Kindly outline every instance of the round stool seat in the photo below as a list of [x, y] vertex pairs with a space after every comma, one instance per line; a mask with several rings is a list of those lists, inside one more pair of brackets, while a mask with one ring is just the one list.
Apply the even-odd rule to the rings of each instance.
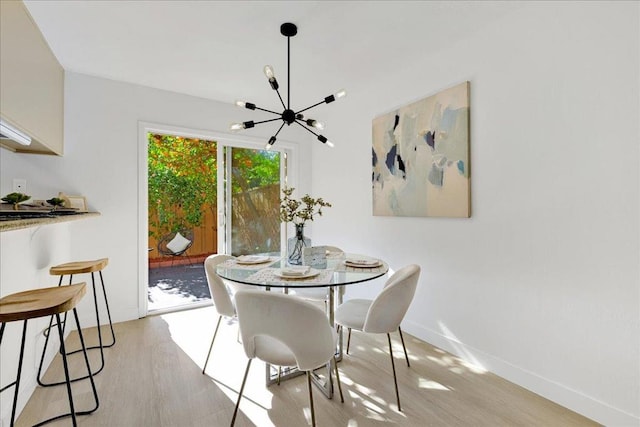
[[[101, 372], [105, 365], [104, 348], [112, 347], [115, 343], [116, 339], [110, 312], [103, 275], [103, 271], [109, 263], [109, 258], [102, 258], [94, 260], [74, 261], [52, 266], [49, 271], [50, 275], [59, 277], [58, 286], [63, 288], [62, 284], [64, 276], [69, 276], [69, 286], [75, 275], [82, 274], [90, 274], [93, 293], [98, 343], [94, 345], [88, 345], [86, 349], [91, 350], [99, 349], [100, 353], [100, 364], [92, 374], [95, 375]], [[108, 324], [111, 334], [111, 342], [106, 344], [103, 340], [102, 325], [100, 319], [100, 310], [98, 304], [98, 300], [95, 276], [96, 272], [99, 276], [103, 299], [106, 310], [109, 323]], [[61, 381], [48, 383], [43, 381], [42, 376], [45, 357], [49, 340], [48, 332], [53, 325], [53, 316], [51, 316], [50, 322], [47, 331], [43, 350], [41, 356], [38, 371], [37, 382], [40, 386], [47, 387], [63, 384]], [[72, 378], [72, 382], [88, 378], [84, 376], [77, 378]], [[69, 354], [79, 353], [80, 348], [69, 352]]]
[[[0, 299], [0, 343], [2, 343], [6, 324], [10, 322], [23, 321], [22, 333], [16, 377], [15, 381], [1, 388], [0, 393], [14, 386], [14, 394], [11, 412], [10, 426], [14, 427], [17, 410], [17, 405], [21, 382], [28, 322], [31, 319], [48, 316], [55, 317], [60, 343], [60, 353], [62, 358], [65, 380], [59, 384], [65, 384], [69, 405], [69, 412], [52, 417], [33, 425], [38, 426], [67, 417], [71, 417], [73, 426], [77, 426], [76, 416], [81, 415], [89, 415], [99, 408], [99, 400], [88, 357], [76, 306], [86, 292], [86, 283], [79, 283], [61, 287], [54, 287], [34, 289], [8, 295]], [[69, 310], [73, 312], [87, 372], [87, 376], [81, 379], [90, 379], [94, 403], [94, 407], [88, 410], [76, 411], [71, 386], [67, 356], [64, 340], [64, 333], [61, 318], [62, 312], [66, 315]]]
[[66, 263], [51, 267], [49, 271], [50, 275], [55, 275], [59, 276], [95, 272], [103, 270], [108, 264], [109, 260], [108, 258], [102, 258], [102, 259], [87, 261], [78, 261]]
[[6, 296], [0, 299], [0, 323], [31, 319], [41, 317], [63, 313], [72, 310], [78, 302], [86, 293], [86, 287], [85, 283], [80, 283], [62, 287], [55, 287], [35, 289], [17, 293]]

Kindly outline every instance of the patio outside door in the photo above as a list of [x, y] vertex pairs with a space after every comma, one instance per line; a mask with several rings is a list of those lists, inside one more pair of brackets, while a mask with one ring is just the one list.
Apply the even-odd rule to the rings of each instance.
[[[188, 137], [148, 132], [147, 137], [147, 179], [149, 236], [148, 241], [148, 262], [147, 311], [162, 312], [210, 303], [210, 295], [203, 266], [204, 259], [211, 254], [224, 253], [235, 255], [280, 251], [281, 243], [279, 213], [280, 184], [285, 181], [285, 152], [258, 150], [252, 144], [227, 143], [217, 140]], [[167, 248], [179, 231], [190, 243], [187, 250], [174, 257]]]

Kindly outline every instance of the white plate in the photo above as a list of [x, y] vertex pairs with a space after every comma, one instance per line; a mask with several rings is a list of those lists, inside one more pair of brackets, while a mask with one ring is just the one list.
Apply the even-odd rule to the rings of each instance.
[[318, 270], [313, 268], [309, 268], [307, 272], [303, 274], [286, 274], [286, 268], [284, 269], [275, 269], [273, 274], [281, 278], [294, 279], [300, 279], [313, 277], [318, 275], [321, 272]]
[[245, 265], [258, 264], [264, 263], [270, 260], [271, 259], [267, 256], [266, 256], [244, 255], [236, 258], [236, 263]]
[[346, 266], [360, 268], [372, 268], [381, 266], [382, 262], [380, 260], [372, 259], [348, 259], [344, 261]]

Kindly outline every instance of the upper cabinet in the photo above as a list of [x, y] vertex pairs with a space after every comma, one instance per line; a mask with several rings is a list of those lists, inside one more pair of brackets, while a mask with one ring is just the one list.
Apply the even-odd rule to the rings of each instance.
[[0, 145], [13, 151], [21, 152], [63, 155], [63, 101], [64, 71], [52, 52], [22, 1], [0, 1], [0, 117], [2, 121], [19, 131], [31, 137], [31, 144], [23, 145], [8, 139], [0, 138]]

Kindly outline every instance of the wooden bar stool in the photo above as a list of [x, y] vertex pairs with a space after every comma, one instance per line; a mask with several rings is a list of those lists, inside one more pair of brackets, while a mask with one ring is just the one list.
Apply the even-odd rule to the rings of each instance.
[[[94, 346], [87, 346], [88, 350], [95, 349], [99, 349], [101, 358], [100, 366], [92, 375], [98, 374], [104, 367], [104, 354], [103, 349], [114, 345], [116, 340], [110, 313], [109, 306], [102, 271], [108, 264], [108, 258], [104, 258], [96, 260], [71, 262], [50, 267], [49, 274], [59, 277], [58, 287], [62, 285], [63, 277], [69, 274], [69, 284], [71, 284], [74, 275], [79, 274], [91, 273], [92, 285], [99, 344]], [[95, 280], [95, 272], [99, 273], [103, 297], [107, 312], [111, 334], [111, 343], [107, 344], [103, 343]], [[43, 365], [48, 343], [49, 334], [47, 333], [43, 350], [38, 370], [37, 380], [38, 384], [45, 387], [64, 384], [62, 382], [44, 383], [41, 378]], [[87, 376], [71, 379], [72, 382], [85, 379]], [[53, 325], [53, 316], [51, 316], [48, 333]], [[79, 353], [80, 349], [69, 352], [69, 354]], [[63, 329], [66, 322], [66, 314], [63, 321]]]
[[[10, 426], [14, 426], [24, 354], [27, 325], [27, 320], [48, 316], [55, 316], [60, 340], [60, 347], [65, 375], [65, 381], [69, 402], [70, 412], [53, 417], [39, 423], [33, 427], [40, 426], [49, 422], [70, 416], [72, 417], [73, 426], [77, 425], [76, 416], [92, 414], [99, 406], [98, 396], [91, 370], [77, 313], [76, 305], [86, 292], [85, 282], [68, 286], [36, 289], [8, 295], [0, 299], [0, 345], [5, 329], [6, 323], [16, 321], [23, 321], [22, 336], [16, 380], [1, 389], [0, 392], [4, 391], [10, 387], [15, 386], [14, 396]], [[60, 313], [66, 313], [71, 310], [73, 311], [88, 375], [93, 391], [95, 407], [89, 410], [76, 412], [74, 405], [64, 340], [64, 333], [60, 317]]]

